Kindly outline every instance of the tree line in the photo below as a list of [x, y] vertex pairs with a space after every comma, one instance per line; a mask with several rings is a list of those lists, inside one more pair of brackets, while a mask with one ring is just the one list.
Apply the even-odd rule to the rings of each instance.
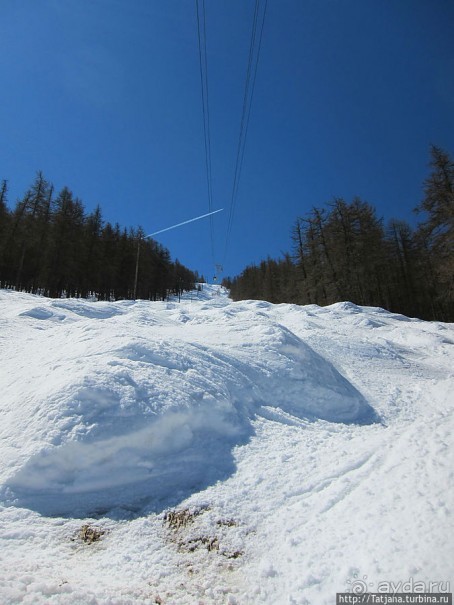
[[[200, 277], [177, 261], [172, 262], [169, 251], [152, 239], [143, 239], [145, 234], [141, 228], [121, 228], [118, 223], [114, 225], [103, 220], [101, 208], [97, 206], [93, 212], [87, 213], [82, 202], [66, 187], [55, 196], [52, 184], [44, 178], [43, 173], [39, 171], [31, 187], [12, 209], [8, 208], [7, 199], [8, 189], [6, 179], [0, 185], [0, 287], [42, 294], [52, 297], [71, 296], [87, 297], [91, 295], [103, 300], [142, 298], [154, 300], [163, 300], [171, 293], [178, 294], [185, 290], [192, 290]], [[140, 250], [140, 261], [137, 266], [137, 257]]]
[[286, 302], [290, 303], [326, 305], [347, 300], [360, 305], [379, 306], [391, 311], [431, 320], [454, 321], [454, 163], [445, 151], [433, 146], [431, 152], [431, 172], [424, 184], [424, 199], [415, 209], [423, 219], [415, 230], [405, 221], [393, 219], [386, 225], [377, 215], [374, 207], [359, 198], [349, 202], [341, 198], [335, 199], [324, 208], [314, 208], [304, 217], [297, 218], [292, 229], [292, 252], [277, 260], [269, 258], [261, 262], [259, 266], [248, 266], [238, 277], [224, 281], [234, 299], [262, 299], [275, 303]]

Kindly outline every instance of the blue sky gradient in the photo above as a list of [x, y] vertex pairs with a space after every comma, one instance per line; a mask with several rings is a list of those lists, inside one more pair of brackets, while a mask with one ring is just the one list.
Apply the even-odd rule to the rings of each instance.
[[[236, 275], [247, 265], [290, 250], [290, 231], [296, 217], [339, 196], [349, 201], [356, 195], [374, 205], [385, 220], [394, 217], [416, 222], [412, 209], [421, 201], [423, 180], [428, 175], [429, 145], [437, 145], [454, 154], [454, 3], [450, 0], [269, 0], [244, 160], [230, 243], [224, 269], [225, 275]], [[100, 203], [105, 220], [125, 226], [142, 226], [147, 234], [208, 212], [202, 109], [195, 1], [185, 0], [2, 0], [0, 34], [0, 179], [8, 179], [10, 206], [23, 195], [40, 169], [59, 191], [66, 184], [90, 210]], [[223, 262], [254, 7], [254, 0], [206, 0], [208, 75], [214, 208], [226, 208], [213, 218], [215, 258], [211, 255], [209, 218], [192, 223], [156, 238], [182, 263], [212, 279], [214, 262]]]

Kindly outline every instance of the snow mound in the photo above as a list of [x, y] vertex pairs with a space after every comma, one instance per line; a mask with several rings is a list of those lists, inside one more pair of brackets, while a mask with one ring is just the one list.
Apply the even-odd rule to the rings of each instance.
[[23, 364], [24, 350], [19, 345], [6, 360], [7, 375], [27, 378], [19, 390], [14, 380], [5, 385], [2, 414], [15, 429], [9, 437], [24, 442], [19, 453], [11, 443], [9, 471], [2, 489], [5, 502], [33, 509], [47, 515], [81, 515], [105, 513], [114, 510], [158, 510], [235, 472], [233, 448], [248, 441], [252, 434], [254, 417], [269, 414], [270, 408], [301, 419], [348, 423], [369, 423], [377, 420], [375, 413], [351, 383], [293, 332], [268, 316], [269, 303], [232, 303], [224, 296], [213, 295], [198, 302], [176, 303], [97, 303], [77, 300], [53, 301], [29, 296], [29, 306], [9, 322], [10, 333], [35, 331], [33, 346], [27, 354], [34, 364]]
[[65, 315], [60, 314], [56, 313], [49, 309], [41, 307], [35, 307], [31, 309], [20, 313], [21, 316], [27, 316], [35, 319], [44, 320], [54, 320], [60, 321], [65, 319]]

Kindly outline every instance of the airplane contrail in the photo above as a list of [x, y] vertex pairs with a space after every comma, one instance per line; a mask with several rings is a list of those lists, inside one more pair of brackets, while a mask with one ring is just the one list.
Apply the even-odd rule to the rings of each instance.
[[152, 233], [144, 237], [148, 238], [167, 231], [184, 225], [195, 221], [212, 215], [222, 211], [224, 209], [218, 209], [218, 210], [199, 216], [180, 223], [174, 225], [158, 231]]

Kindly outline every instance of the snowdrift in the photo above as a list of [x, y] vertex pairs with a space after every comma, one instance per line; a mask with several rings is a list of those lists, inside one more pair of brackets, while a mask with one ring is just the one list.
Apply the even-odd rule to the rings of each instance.
[[[359, 392], [330, 363], [287, 328], [265, 313], [268, 303], [246, 302], [232, 305], [225, 296], [213, 296], [212, 301], [194, 303], [192, 313], [177, 303], [121, 302], [109, 303], [74, 300], [50, 300], [9, 292], [1, 292], [2, 304], [14, 302], [18, 312], [8, 319], [3, 337], [16, 345], [3, 362], [3, 371], [9, 378], [1, 396], [2, 416], [15, 431], [8, 465], [1, 496], [7, 503], [30, 508], [44, 514], [81, 516], [159, 510], [234, 473], [233, 448], [248, 441], [253, 431], [252, 420], [259, 415], [286, 413], [301, 419], [363, 424], [377, 421], [377, 416]], [[203, 295], [217, 294], [216, 288]]]
[[[452, 453], [454, 446], [454, 324], [427, 322], [345, 302], [327, 307], [270, 304], [256, 301], [230, 302], [221, 288], [206, 286], [202, 292], [189, 294], [179, 303], [120, 302], [99, 304], [76, 300], [53, 300], [0, 290], [0, 605], [152, 605], [240, 605], [331, 605], [336, 592], [353, 592], [366, 587], [376, 591], [385, 582], [408, 586], [423, 582], [449, 592], [454, 584]], [[91, 532], [98, 541], [86, 541]]]

